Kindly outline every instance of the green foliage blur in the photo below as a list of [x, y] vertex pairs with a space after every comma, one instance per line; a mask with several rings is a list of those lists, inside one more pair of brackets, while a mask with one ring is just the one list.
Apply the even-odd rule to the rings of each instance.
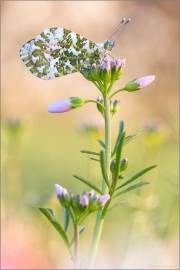
[[[80, 153], [81, 149], [101, 150], [97, 139], [103, 138], [103, 131], [102, 127], [87, 125], [77, 128], [73, 125], [63, 126], [63, 131], [55, 121], [39, 121], [31, 123], [8, 119], [4, 123], [2, 131], [4, 136], [2, 147], [3, 152], [2, 193], [3, 208], [6, 209], [3, 220], [3, 226], [8, 225], [6, 232], [8, 238], [10, 226], [15, 223], [17, 232], [27, 225], [23, 241], [28, 241], [25, 234], [32, 237], [33, 245], [36, 245], [36, 252], [46, 255], [47, 264], [57, 268], [57, 264], [62, 262], [66, 267], [71, 266], [63, 241], [47, 220], [37, 211], [37, 206], [49, 207], [54, 210], [55, 216], [62, 225], [64, 224], [63, 210], [55, 194], [54, 184], [57, 183], [76, 193], [80, 193], [90, 189], [71, 176], [76, 172], [95, 184], [100, 188], [101, 176], [99, 165], [84, 154]], [[121, 196], [120, 200], [126, 200], [126, 204], [113, 209], [107, 216], [102, 238], [102, 252], [108, 253], [108, 248], [105, 243], [111, 247], [111, 251], [114, 255], [111, 264], [115, 267], [118, 263], [120, 249], [122, 258], [126, 257], [133, 247], [146, 246], [160, 243], [165, 245], [177, 237], [178, 229], [178, 176], [177, 171], [178, 165], [177, 138], [171, 139], [168, 128], [159, 124], [146, 121], [141, 131], [141, 135], [125, 146], [123, 156], [129, 159], [129, 167], [124, 173], [125, 179], [118, 182], [126, 180], [134, 174], [144, 168], [153, 164], [158, 164], [157, 168], [142, 176], [140, 180], [150, 181], [151, 184]], [[88, 246], [91, 240], [95, 218], [95, 214], [85, 221], [86, 230], [82, 233], [82, 256], [87, 256]], [[69, 232], [73, 237], [73, 231], [71, 226]], [[67, 261], [65, 265], [64, 255]]]

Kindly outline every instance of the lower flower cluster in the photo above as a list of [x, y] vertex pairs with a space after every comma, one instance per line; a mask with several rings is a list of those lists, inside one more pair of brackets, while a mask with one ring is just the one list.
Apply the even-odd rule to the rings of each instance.
[[64, 207], [72, 213], [73, 213], [74, 220], [77, 222], [78, 221], [89, 214], [93, 212], [97, 211], [103, 207], [110, 198], [110, 194], [99, 195], [94, 193], [94, 190], [88, 191], [90, 192], [85, 191], [81, 194], [74, 194], [70, 191], [68, 191], [64, 188], [58, 184], [55, 184], [55, 188], [57, 196], [62, 206]]

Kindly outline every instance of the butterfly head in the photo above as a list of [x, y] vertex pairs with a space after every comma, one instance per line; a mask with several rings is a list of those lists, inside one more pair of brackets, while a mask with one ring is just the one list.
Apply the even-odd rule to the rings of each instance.
[[108, 39], [104, 41], [104, 48], [106, 51], [110, 51], [114, 48], [115, 44], [115, 41], [111, 40], [112, 39]]

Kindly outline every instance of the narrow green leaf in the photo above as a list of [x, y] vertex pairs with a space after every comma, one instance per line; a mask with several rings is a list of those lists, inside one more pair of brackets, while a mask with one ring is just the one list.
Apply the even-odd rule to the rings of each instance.
[[126, 201], [124, 200], [120, 202], [119, 202], [107, 210], [108, 211], [113, 209], [122, 204], [126, 204]]
[[154, 166], [151, 166], [141, 171], [128, 180], [124, 183], [115, 189], [117, 190], [127, 185], [135, 180], [147, 172], [156, 167], [158, 166], [156, 165], [152, 165]]
[[128, 143], [135, 138], [137, 137], [142, 133], [135, 133], [137, 134], [130, 135], [126, 137], [124, 141], [124, 145]]
[[38, 207], [38, 209], [42, 212], [55, 228], [59, 233], [64, 241], [71, 255], [72, 255], [72, 253], [70, 249], [70, 246], [69, 241], [65, 232], [61, 226], [56, 220], [53, 214], [53, 211], [52, 210], [48, 208]]
[[116, 162], [114, 175], [113, 180], [116, 186], [116, 183], [119, 176], [120, 171], [121, 157], [121, 156], [123, 145], [124, 140], [125, 136], [126, 133], [124, 131], [120, 138], [116, 153]]
[[51, 220], [56, 221], [55, 217], [54, 216], [53, 210], [48, 208], [38, 207], [39, 210], [46, 216], [49, 221], [53, 221]]
[[118, 196], [120, 196], [120, 195], [132, 190], [144, 185], [149, 184], [151, 183], [147, 182], [140, 182], [138, 183], [133, 185], [124, 190], [122, 190], [122, 191], [118, 193], [114, 196], [112, 197], [114, 198]]
[[98, 156], [101, 155], [99, 153], [86, 150], [83, 150], [80, 152], [84, 153]]
[[59, 233], [64, 241], [64, 242], [66, 245], [72, 256], [72, 254], [70, 248], [70, 244], [66, 234], [62, 227], [61, 226], [57, 221], [50, 221], [55, 228]]
[[95, 158], [90, 157], [90, 159], [96, 161], [100, 162], [100, 160]]
[[105, 143], [103, 141], [98, 139], [98, 141], [103, 148], [105, 149]]
[[[79, 230], [79, 234], [80, 234], [85, 230], [85, 226], [81, 226]], [[70, 246], [74, 243], [75, 239], [75, 237], [73, 237], [70, 243]]]
[[105, 154], [104, 150], [101, 150], [100, 153], [100, 162], [102, 174], [104, 179], [106, 183], [110, 190], [110, 187], [107, 174], [105, 166]]
[[124, 128], [124, 123], [121, 119], [119, 127], [119, 131], [116, 142], [114, 148], [113, 153], [112, 151], [111, 157], [113, 157], [116, 152], [118, 144], [119, 144], [120, 138], [123, 132]]
[[102, 191], [101, 191], [94, 185], [90, 182], [79, 176], [75, 175], [72, 176], [74, 177], [81, 181], [90, 187], [95, 190], [99, 193], [103, 195]]
[[68, 212], [67, 208], [63, 207], [65, 219], [64, 230], [66, 232], [68, 228], [69, 224], [70, 217], [69, 210]]

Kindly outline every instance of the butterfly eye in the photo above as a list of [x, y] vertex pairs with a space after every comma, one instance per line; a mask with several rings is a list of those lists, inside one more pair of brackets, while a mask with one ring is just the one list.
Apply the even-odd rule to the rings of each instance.
[[110, 45], [106, 43], [105, 45], [104, 43], [104, 48], [105, 50], [109, 50], [110, 46]]

